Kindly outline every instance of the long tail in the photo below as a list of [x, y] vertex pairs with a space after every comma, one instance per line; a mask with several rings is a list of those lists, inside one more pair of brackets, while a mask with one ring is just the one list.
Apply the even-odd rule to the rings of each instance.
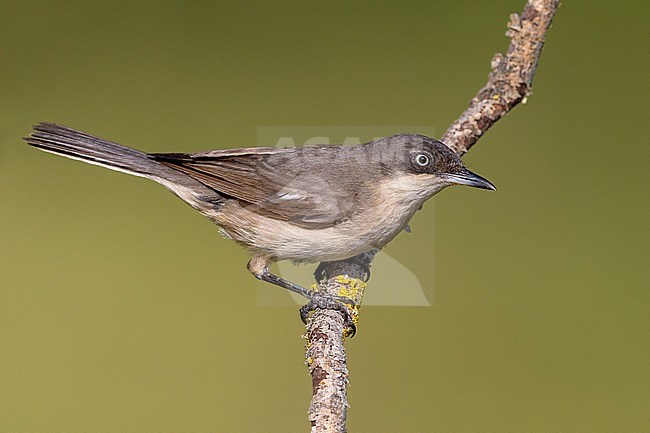
[[146, 153], [70, 128], [61, 125], [50, 123], [40, 123], [34, 126], [34, 132], [24, 139], [30, 145], [45, 151], [74, 159], [139, 176], [147, 177], [159, 175], [162, 168], [161, 165], [150, 159]]
[[34, 132], [24, 139], [28, 144], [39, 149], [52, 153], [134, 175], [149, 178], [161, 184], [199, 211], [206, 211], [221, 200], [221, 196], [215, 191], [187, 175], [156, 161], [148, 154], [68, 127], [52, 123], [40, 123], [34, 126]]

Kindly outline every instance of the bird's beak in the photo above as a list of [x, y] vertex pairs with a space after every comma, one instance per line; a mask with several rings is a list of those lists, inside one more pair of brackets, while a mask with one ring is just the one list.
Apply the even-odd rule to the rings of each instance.
[[454, 173], [450, 173], [446, 174], [447, 180], [453, 184], [465, 185], [478, 188], [492, 190], [496, 190], [496, 188], [491, 182], [484, 178], [464, 168], [459, 171]]

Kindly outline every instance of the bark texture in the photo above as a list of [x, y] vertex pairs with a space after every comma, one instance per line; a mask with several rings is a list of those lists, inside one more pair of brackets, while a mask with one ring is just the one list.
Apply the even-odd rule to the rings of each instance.
[[506, 55], [498, 53], [493, 57], [491, 64], [492, 71], [489, 75], [487, 84], [481, 89], [471, 101], [469, 106], [448, 129], [440, 140], [461, 156], [498, 120], [519, 103], [525, 100], [531, 93], [532, 81], [536, 71], [539, 58], [545, 39], [546, 32], [559, 5], [559, 0], [529, 0], [521, 14], [511, 14], [506, 35], [510, 38], [511, 42]]
[[[346, 392], [348, 381], [345, 350], [343, 343], [351, 331], [345, 328], [344, 318], [340, 311], [333, 310], [318, 310], [313, 313], [306, 326], [306, 360], [312, 380], [312, 399], [308, 413], [312, 433], [344, 433], [348, 406]], [[315, 273], [316, 278], [319, 283], [318, 290], [331, 296], [343, 297], [349, 299], [351, 303], [347, 307], [353, 321], [357, 324], [366, 281], [369, 277], [370, 264], [377, 251], [372, 251], [345, 261], [324, 262], [320, 264]]]
[[[493, 57], [487, 83], [470, 102], [469, 106], [448, 129], [440, 140], [461, 156], [498, 120], [520, 102], [524, 102], [531, 93], [532, 82], [548, 28], [559, 5], [559, 0], [528, 0], [521, 14], [511, 14], [506, 35], [512, 40], [505, 56], [498, 53]], [[316, 310], [308, 320], [306, 336], [306, 360], [312, 380], [313, 392], [309, 412], [312, 433], [346, 433], [347, 400], [346, 391], [348, 379], [344, 341], [349, 332], [344, 329], [344, 319], [341, 312], [334, 310]], [[350, 313], [357, 323], [365, 283], [370, 275], [370, 265], [376, 250], [344, 261], [322, 262], [316, 271], [318, 290], [336, 296], [350, 298]]]

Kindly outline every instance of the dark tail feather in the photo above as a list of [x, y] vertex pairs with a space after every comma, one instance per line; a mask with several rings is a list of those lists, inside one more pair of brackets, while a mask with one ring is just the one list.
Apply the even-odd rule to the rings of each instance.
[[49, 152], [75, 159], [140, 176], [159, 175], [162, 167], [157, 163], [151, 160], [146, 153], [120, 145], [74, 129], [51, 123], [40, 123], [34, 126], [34, 132], [23, 139], [30, 145]]
[[34, 132], [24, 139], [28, 144], [45, 151], [130, 174], [149, 178], [161, 184], [195, 208], [204, 213], [210, 212], [222, 199], [220, 194], [186, 174], [164, 165], [155, 160], [148, 154], [77, 130], [53, 123], [40, 123], [34, 126]]

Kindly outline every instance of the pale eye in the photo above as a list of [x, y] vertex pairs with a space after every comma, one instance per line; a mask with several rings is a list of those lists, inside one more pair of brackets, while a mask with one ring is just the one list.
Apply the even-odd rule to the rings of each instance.
[[416, 163], [421, 166], [425, 166], [429, 164], [429, 160], [430, 161], [428, 156], [424, 154], [418, 154], [415, 159]]

